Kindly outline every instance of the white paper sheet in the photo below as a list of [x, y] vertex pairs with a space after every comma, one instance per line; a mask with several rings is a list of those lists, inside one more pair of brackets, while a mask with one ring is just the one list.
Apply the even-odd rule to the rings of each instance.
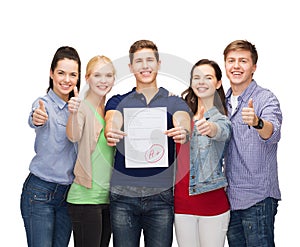
[[164, 133], [167, 129], [167, 107], [158, 107], [156, 108], [124, 108], [124, 131], [128, 134], [125, 137], [125, 164], [126, 168], [141, 168], [164, 167], [168, 167], [168, 146], [167, 137]]

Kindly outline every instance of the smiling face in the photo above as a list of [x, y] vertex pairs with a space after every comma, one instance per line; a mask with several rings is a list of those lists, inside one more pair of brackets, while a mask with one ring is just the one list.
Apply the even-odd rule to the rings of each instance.
[[212, 101], [213, 103], [214, 96], [216, 89], [220, 87], [221, 85], [221, 80], [217, 80], [214, 68], [212, 66], [207, 64], [203, 64], [196, 67], [193, 71], [191, 83], [191, 86], [196, 96], [202, 100], [206, 100], [208, 99]]
[[79, 77], [78, 66], [78, 62], [74, 60], [68, 59], [62, 59], [57, 62], [57, 66], [55, 67], [54, 71], [50, 70], [50, 77], [52, 78], [53, 82], [53, 91], [61, 98], [65, 101], [68, 101], [69, 93], [73, 90], [77, 83]]
[[113, 85], [114, 85], [115, 77], [114, 68], [112, 64], [110, 63], [106, 63], [102, 60], [99, 60], [95, 65], [91, 71], [91, 72], [86, 78], [88, 84], [92, 93], [100, 97], [104, 97], [111, 90]]
[[145, 48], [137, 51], [133, 54], [133, 58], [132, 62], [129, 66], [131, 73], [133, 73], [136, 79], [136, 81], [139, 87], [149, 87], [156, 86], [156, 79], [158, 71], [160, 67], [160, 61], [157, 61], [154, 51], [151, 49]]
[[252, 81], [253, 73], [254, 73], [256, 69], [256, 65], [255, 64], [254, 65], [252, 60], [250, 51], [244, 50], [233, 50], [228, 53], [225, 60], [225, 66], [226, 74], [229, 80], [234, 92], [237, 91], [238, 93], [239, 94], [246, 89], [251, 82]]

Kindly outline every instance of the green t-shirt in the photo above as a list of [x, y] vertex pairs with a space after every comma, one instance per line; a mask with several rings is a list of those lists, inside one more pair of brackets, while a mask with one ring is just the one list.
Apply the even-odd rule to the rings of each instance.
[[110, 180], [112, 169], [113, 162], [114, 148], [107, 145], [107, 143], [104, 134], [105, 121], [89, 103], [89, 105], [94, 112], [96, 117], [101, 123], [103, 127], [99, 136], [96, 147], [93, 153], [91, 158], [92, 166], [92, 188], [87, 188], [78, 184], [74, 183], [71, 186], [67, 198], [67, 202], [75, 204], [105, 204], [109, 203], [109, 194]]

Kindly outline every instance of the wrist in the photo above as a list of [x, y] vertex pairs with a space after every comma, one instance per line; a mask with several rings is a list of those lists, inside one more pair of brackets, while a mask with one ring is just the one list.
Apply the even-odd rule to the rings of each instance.
[[262, 129], [264, 126], [264, 122], [261, 118], [257, 117], [257, 124], [253, 126], [253, 128], [258, 129]]
[[186, 129], [184, 129], [186, 133], [185, 138], [185, 142], [183, 143], [186, 143], [190, 141], [190, 134], [188, 130]]

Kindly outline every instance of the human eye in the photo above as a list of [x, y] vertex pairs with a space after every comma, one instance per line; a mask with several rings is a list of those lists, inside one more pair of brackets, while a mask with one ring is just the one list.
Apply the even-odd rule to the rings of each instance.
[[196, 81], [200, 80], [200, 77], [198, 76], [194, 76], [193, 75], [192, 80]]
[[155, 59], [152, 57], [148, 57], [147, 60], [149, 62], [153, 62]]
[[137, 59], [136, 58], [135, 63], [141, 63], [142, 61], [142, 59]]

